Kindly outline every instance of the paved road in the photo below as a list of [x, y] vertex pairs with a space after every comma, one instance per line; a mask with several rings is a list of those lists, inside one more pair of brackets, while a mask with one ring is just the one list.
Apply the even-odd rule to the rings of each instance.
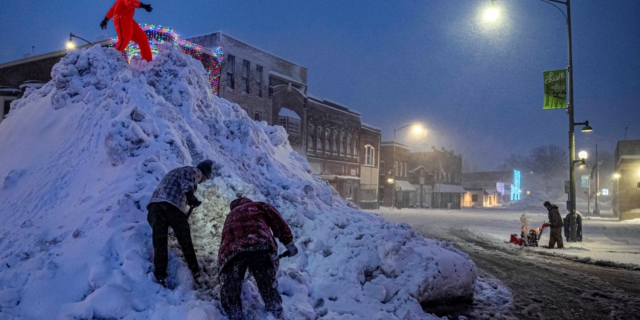
[[449, 227], [435, 226], [424, 220], [419, 224], [412, 217], [400, 216], [386, 216], [392, 221], [412, 224], [412, 228], [426, 236], [440, 238], [454, 242], [458, 248], [468, 253], [479, 269], [480, 276], [484, 278], [496, 278], [511, 290], [513, 297], [513, 304], [508, 311], [497, 314], [483, 306], [476, 304], [470, 308], [455, 308], [444, 312], [452, 318], [463, 314], [469, 318], [536, 319], [640, 319], [640, 271], [621, 269], [583, 263], [548, 254], [522, 250], [515, 246], [511, 248], [498, 245], [491, 241], [487, 241], [473, 234], [463, 227]]

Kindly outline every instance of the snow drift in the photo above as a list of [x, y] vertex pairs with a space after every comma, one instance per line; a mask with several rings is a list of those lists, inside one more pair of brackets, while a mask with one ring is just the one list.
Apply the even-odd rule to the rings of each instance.
[[[284, 128], [252, 121], [240, 107], [210, 94], [208, 80], [201, 63], [167, 46], [151, 63], [135, 60], [129, 66], [116, 50], [97, 47], [71, 52], [51, 71], [53, 80], [38, 90], [29, 90], [23, 98], [12, 103], [11, 111], [0, 127], [0, 176], [2, 180], [0, 206], [0, 319], [224, 319], [219, 307], [216, 261], [220, 232], [229, 203], [239, 192], [255, 200], [266, 201], [277, 207], [290, 225], [301, 252], [295, 257], [282, 260], [278, 278], [287, 319], [428, 319], [419, 303], [469, 297], [474, 291], [477, 270], [468, 256], [448, 243], [420, 237], [406, 225], [395, 225], [377, 216], [351, 208], [327, 184], [311, 175], [307, 161], [291, 149]], [[145, 207], [156, 185], [166, 172], [178, 166], [193, 165], [204, 159], [213, 159], [215, 178], [200, 186], [197, 196], [205, 201], [191, 218], [194, 242], [200, 264], [204, 269], [204, 285], [195, 285], [179, 251], [170, 248], [169, 274], [171, 290], [152, 282], [152, 258], [151, 229], [147, 223]], [[243, 301], [246, 319], [262, 319], [266, 316], [255, 286], [251, 280], [244, 284]]]

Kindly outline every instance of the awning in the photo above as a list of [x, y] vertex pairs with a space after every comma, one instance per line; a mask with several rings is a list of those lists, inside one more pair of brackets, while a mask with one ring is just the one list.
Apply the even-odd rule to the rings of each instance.
[[498, 194], [497, 190], [493, 189], [484, 189], [485, 196], [486, 195], [496, 195]]
[[435, 193], [460, 193], [458, 194], [466, 193], [467, 191], [459, 185], [439, 184], [435, 184], [433, 191]]
[[395, 180], [395, 186], [396, 190], [403, 191], [416, 191], [416, 189], [407, 181], [399, 180]]

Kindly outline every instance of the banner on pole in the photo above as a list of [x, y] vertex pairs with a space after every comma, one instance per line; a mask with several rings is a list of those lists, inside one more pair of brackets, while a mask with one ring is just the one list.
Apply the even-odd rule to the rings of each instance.
[[544, 80], [544, 101], [543, 110], [567, 109], [566, 96], [566, 70], [564, 69], [559, 70], [547, 71], [543, 72]]
[[584, 188], [588, 188], [589, 186], [589, 175], [582, 175], [581, 178], [581, 187]]

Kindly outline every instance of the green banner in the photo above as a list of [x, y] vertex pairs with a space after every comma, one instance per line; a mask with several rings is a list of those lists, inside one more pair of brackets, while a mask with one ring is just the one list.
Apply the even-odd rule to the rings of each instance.
[[566, 69], [550, 71], [543, 72], [544, 78], [544, 101], [543, 110], [566, 109], [567, 105], [566, 100]]

